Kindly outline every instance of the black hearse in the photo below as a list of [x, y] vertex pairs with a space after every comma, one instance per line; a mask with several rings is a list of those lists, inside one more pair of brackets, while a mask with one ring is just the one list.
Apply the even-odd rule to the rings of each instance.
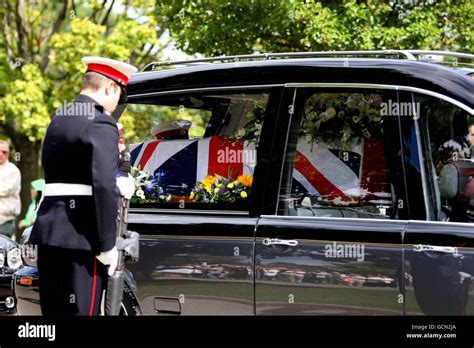
[[[129, 229], [140, 233], [140, 261], [128, 266], [123, 315], [338, 315], [399, 315], [410, 314], [447, 315], [474, 315], [474, 97], [474, 80], [455, 69], [474, 55], [425, 51], [342, 52], [287, 53], [226, 57], [180, 62], [153, 63], [132, 77], [128, 87], [129, 102], [121, 119], [130, 148], [137, 189], [129, 216]], [[25, 267], [15, 275], [14, 285], [20, 314], [39, 314], [35, 267]], [[127, 135], [127, 122], [133, 122], [135, 133]]]

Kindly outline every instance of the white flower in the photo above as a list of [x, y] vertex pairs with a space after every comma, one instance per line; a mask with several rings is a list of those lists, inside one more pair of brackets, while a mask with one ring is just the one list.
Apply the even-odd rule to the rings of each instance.
[[461, 145], [457, 142], [453, 140], [449, 140], [442, 144], [442, 147], [447, 148], [445, 149], [452, 148], [454, 150], [462, 151]]
[[136, 196], [142, 199], [146, 198], [144, 196], [144, 192], [140, 187], [136, 192]]

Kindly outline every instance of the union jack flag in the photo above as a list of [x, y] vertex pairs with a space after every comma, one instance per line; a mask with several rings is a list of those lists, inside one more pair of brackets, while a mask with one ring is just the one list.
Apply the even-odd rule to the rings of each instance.
[[390, 204], [390, 196], [388, 177], [384, 157], [384, 146], [383, 139], [365, 138], [352, 142], [347, 150], [342, 151], [321, 143], [313, 144], [303, 140], [298, 142], [293, 173], [292, 192], [305, 192], [318, 196], [323, 196], [328, 198], [337, 197], [351, 201], [351, 197], [378, 204]]
[[[390, 204], [390, 195], [384, 158], [384, 145], [382, 139], [367, 138], [352, 142], [345, 152], [320, 143], [314, 144], [303, 141], [298, 142], [293, 173], [292, 192], [305, 192], [310, 194], [323, 196], [329, 199], [337, 197], [343, 199], [351, 200], [351, 197], [378, 204]], [[161, 183], [167, 193], [178, 195], [189, 195], [196, 182], [203, 180], [206, 175], [216, 175], [234, 179], [243, 174], [252, 175], [256, 162], [256, 156], [243, 155], [256, 153], [255, 146], [241, 139], [228, 139], [216, 136], [202, 139], [156, 140], [146, 140], [142, 143], [130, 145], [132, 165], [150, 173], [162, 173]]]
[[156, 140], [146, 140], [138, 144], [130, 144], [131, 158], [131, 165], [151, 173], [162, 173], [161, 183], [167, 193], [178, 195], [189, 195], [196, 182], [201, 181], [208, 175], [216, 175], [234, 179], [243, 174], [252, 175], [256, 162], [256, 153], [254, 145], [241, 139], [229, 139], [217, 136], [213, 136], [208, 138], [198, 139]]

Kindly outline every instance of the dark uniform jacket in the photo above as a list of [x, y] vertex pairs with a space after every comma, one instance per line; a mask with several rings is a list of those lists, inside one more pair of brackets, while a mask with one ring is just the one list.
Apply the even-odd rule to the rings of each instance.
[[116, 236], [117, 205], [119, 194], [115, 179], [118, 163], [118, 149], [119, 135], [116, 122], [112, 117], [104, 113], [104, 108], [88, 96], [79, 95], [77, 99], [63, 108], [52, 120], [47, 130], [43, 144], [42, 159], [46, 184], [57, 183], [92, 185], [93, 196], [66, 195], [62, 196], [47, 196], [47, 187], [38, 211], [36, 220], [28, 242], [32, 244], [55, 246], [71, 249], [91, 250], [95, 252], [108, 251], [114, 247]]

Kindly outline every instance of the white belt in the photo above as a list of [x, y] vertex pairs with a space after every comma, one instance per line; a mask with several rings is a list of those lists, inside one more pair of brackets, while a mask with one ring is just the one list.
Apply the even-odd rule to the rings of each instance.
[[78, 184], [56, 183], [45, 184], [43, 192], [43, 196], [92, 196], [92, 185]]

